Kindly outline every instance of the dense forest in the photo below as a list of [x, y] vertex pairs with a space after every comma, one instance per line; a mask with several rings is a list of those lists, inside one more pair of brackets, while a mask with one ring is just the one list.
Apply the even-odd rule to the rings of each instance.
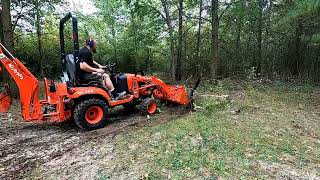
[[[214, 79], [229, 77], [243, 77], [251, 73], [259, 77], [271, 79], [281, 78], [285, 79], [298, 78], [320, 82], [320, 0], [212, 0], [100, 0], [96, 0], [93, 2], [97, 8], [97, 12], [87, 14], [78, 11], [74, 12], [79, 20], [80, 42], [84, 43], [89, 36], [98, 40], [98, 52], [94, 57], [100, 62], [104, 64], [116, 62], [120, 71], [133, 72], [140, 69], [152, 74], [160, 74], [177, 81], [191, 77], [196, 77], [201, 74]], [[58, 78], [60, 74], [58, 25], [61, 18], [67, 13], [63, 5], [67, 4], [66, 0], [2, 0], [0, 37], [3, 44], [9, 49], [37, 76], [46, 76]], [[72, 53], [72, 34], [69, 27], [67, 39], [69, 52]]]
[[[0, 71], [0, 179], [97, 179], [101, 180], [136, 179], [143, 180], [172, 179], [176, 180], [193, 179], [237, 179], [320, 180], [320, 0], [0, 0], [0, 42], [38, 78], [38, 83], [26, 73], [21, 74], [10, 61], [0, 54], [0, 67], [4, 61], [10, 72], [15, 74], [20, 90], [20, 100], [17, 87], [6, 71]], [[72, 82], [71, 71], [63, 79], [60, 54], [59, 23], [70, 11], [78, 18], [80, 48], [84, 46], [89, 38], [97, 39], [97, 52], [93, 58], [102, 65], [116, 62], [118, 71], [134, 73], [143, 70], [147, 76], [120, 76], [113, 72], [110, 79], [102, 72], [109, 67], [89, 68], [83, 62], [81, 69], [92, 74], [83, 73], [91, 82]], [[65, 29], [65, 48], [68, 53], [73, 53], [73, 32], [69, 20]], [[89, 52], [82, 53], [82, 59], [92, 65]], [[95, 51], [94, 42], [89, 51]], [[41, 81], [45, 76], [51, 81]], [[104, 77], [104, 83], [96, 82]], [[10, 95], [6, 84], [10, 85]], [[148, 77], [154, 75], [160, 78]]]

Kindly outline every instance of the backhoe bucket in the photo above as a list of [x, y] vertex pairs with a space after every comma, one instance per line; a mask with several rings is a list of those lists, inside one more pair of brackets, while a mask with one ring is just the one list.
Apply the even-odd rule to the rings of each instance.
[[4, 90], [1, 94], [0, 92], [0, 113], [5, 113], [9, 111], [11, 104], [12, 103], [10, 94], [9, 87], [6, 83], [4, 86]]

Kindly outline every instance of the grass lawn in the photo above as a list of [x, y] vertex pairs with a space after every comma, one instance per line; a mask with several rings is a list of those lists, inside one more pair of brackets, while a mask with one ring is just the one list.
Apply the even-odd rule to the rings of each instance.
[[[320, 171], [320, 88], [309, 85], [299, 85], [283, 83], [264, 84], [260, 83], [236, 83], [224, 80], [216, 85], [202, 85], [198, 93], [196, 105], [200, 106], [197, 112], [189, 114], [180, 118], [157, 126], [143, 128], [139, 130], [117, 135], [114, 139], [116, 157], [113, 163], [119, 165], [111, 171], [101, 168], [97, 175], [101, 179], [115, 178], [116, 172], [133, 171], [143, 173], [145, 179], [231, 179], [285, 179], [312, 178], [319, 179]], [[227, 94], [231, 96], [228, 101], [215, 99], [210, 96], [200, 96], [206, 94]], [[236, 114], [229, 113], [234, 108], [240, 109], [240, 113]]]

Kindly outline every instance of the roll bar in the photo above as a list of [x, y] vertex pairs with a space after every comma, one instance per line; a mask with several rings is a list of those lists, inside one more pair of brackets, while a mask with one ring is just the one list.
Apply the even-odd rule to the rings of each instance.
[[60, 59], [63, 67], [65, 67], [66, 63], [65, 56], [66, 58], [65, 48], [65, 44], [64, 29], [64, 25], [68, 20], [72, 19], [73, 40], [74, 48], [74, 57], [76, 62], [78, 61], [79, 57], [79, 50], [78, 31], [78, 22], [76, 16], [74, 16], [70, 11], [62, 20], [61, 18], [59, 30], [60, 36], [60, 51], [61, 55]]

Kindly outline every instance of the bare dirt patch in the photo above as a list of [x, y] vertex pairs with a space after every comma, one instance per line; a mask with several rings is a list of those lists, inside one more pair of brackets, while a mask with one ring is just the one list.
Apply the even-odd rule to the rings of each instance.
[[100, 165], [109, 161], [109, 162], [114, 158], [113, 151], [113, 139], [117, 134], [139, 129], [145, 126], [154, 126], [175, 119], [188, 113], [183, 107], [167, 107], [163, 109], [164, 113], [159, 113], [149, 118], [145, 115], [138, 113], [130, 115], [123, 115], [121, 109], [110, 114], [110, 124], [105, 128], [89, 132], [82, 131], [76, 128], [73, 123], [64, 123], [60, 124], [44, 123], [39, 124], [23, 122], [20, 116], [19, 104], [15, 101], [10, 113], [0, 115], [1, 122], [0, 123], [0, 179], [42, 178], [48, 176], [53, 172], [61, 172], [61, 178], [73, 178], [77, 177], [86, 178], [95, 178], [97, 175], [97, 171]]

